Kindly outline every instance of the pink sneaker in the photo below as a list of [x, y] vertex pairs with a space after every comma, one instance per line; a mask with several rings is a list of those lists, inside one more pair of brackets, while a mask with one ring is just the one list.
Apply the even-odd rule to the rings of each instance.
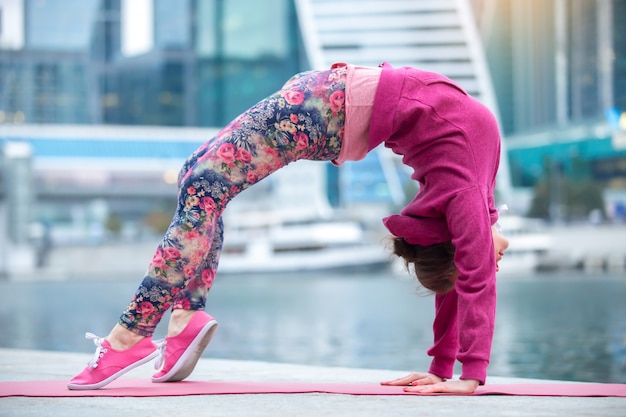
[[197, 311], [182, 332], [176, 336], [170, 337], [166, 337], [165, 341], [159, 346], [160, 356], [155, 363], [155, 368], [161, 370], [153, 375], [152, 382], [160, 383], [163, 382], [173, 382], [180, 381], [186, 378], [191, 374], [204, 350], [212, 338], [217, 328], [217, 322], [214, 318], [203, 311]]
[[129, 349], [121, 351], [113, 349], [108, 341], [93, 334], [87, 332], [86, 339], [93, 339], [97, 348], [93, 358], [89, 362], [87, 367], [70, 381], [67, 386], [69, 390], [88, 390], [101, 388], [131, 370], [155, 358], [158, 354], [157, 347], [152, 341], [152, 337], [146, 337], [139, 342], [133, 347]]

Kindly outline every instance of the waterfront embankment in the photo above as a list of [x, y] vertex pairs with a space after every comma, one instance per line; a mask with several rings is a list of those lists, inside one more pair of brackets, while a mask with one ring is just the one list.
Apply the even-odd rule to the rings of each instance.
[[611, 272], [626, 272], [626, 224], [602, 224], [598, 225], [586, 224], [569, 225], [565, 224], [546, 226], [543, 231], [551, 238], [551, 248], [540, 260], [539, 270], [572, 269], [582, 269], [591, 273], [595, 273], [604, 271]]
[[[50, 248], [46, 258], [45, 266], [31, 270], [27, 273], [12, 274], [8, 278], [14, 280], [116, 279], [136, 276], [138, 280], [142, 277], [160, 240], [156, 236], [153, 240], [144, 240], [140, 242], [109, 242], [97, 245], [93, 244], [54, 246]], [[539, 231], [550, 237], [550, 249], [540, 256], [537, 272], [574, 269], [580, 269], [593, 273], [604, 272], [626, 272], [626, 224], [603, 224], [599, 225], [583, 224], [569, 225], [548, 225]], [[382, 241], [380, 250], [386, 250]]]

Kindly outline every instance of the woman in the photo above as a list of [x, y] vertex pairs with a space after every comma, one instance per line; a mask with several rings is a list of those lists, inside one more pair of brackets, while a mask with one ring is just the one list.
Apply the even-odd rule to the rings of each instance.
[[[172, 222], [154, 256], [141, 285], [115, 327], [105, 339], [90, 335], [97, 345], [96, 354], [85, 369], [68, 384], [69, 389], [96, 389], [159, 355], [160, 370], [152, 377], [154, 382], [176, 382], [189, 376], [217, 326], [216, 321], [203, 311], [217, 268], [222, 242], [221, 215], [228, 202], [240, 192], [291, 162], [303, 159], [340, 163], [359, 160], [381, 143], [403, 157], [403, 162], [414, 170], [412, 177], [421, 184], [416, 198], [398, 214], [383, 220], [395, 239], [396, 253], [415, 265], [418, 278], [422, 278], [423, 259], [444, 269], [433, 279], [445, 285], [425, 284], [436, 291], [435, 345], [428, 352], [434, 358], [428, 374], [414, 374], [383, 384], [396, 385], [416, 384], [406, 390], [469, 393], [485, 381], [495, 317], [495, 271], [508, 244], [493, 227], [497, 219], [493, 196], [500, 153], [500, 139], [496, 123], [490, 112], [450, 80], [438, 74], [407, 68], [396, 69], [386, 64], [376, 69], [336, 63], [330, 70], [305, 72], [294, 76], [277, 92], [242, 114], [191, 155], [180, 171], [178, 205]], [[150, 339], [163, 314], [171, 307], [172, 313], [165, 342], [157, 345]], [[456, 358], [463, 363], [463, 373], [459, 381], [449, 381]], [[439, 248], [446, 248], [443, 259]], [[437, 256], [428, 255], [433, 247]]]

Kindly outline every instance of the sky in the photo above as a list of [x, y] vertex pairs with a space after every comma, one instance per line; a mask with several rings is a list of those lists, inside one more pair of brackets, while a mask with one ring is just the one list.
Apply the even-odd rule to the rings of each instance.
[[[122, 53], [127, 56], [138, 55], [149, 51], [153, 45], [153, 0], [121, 0], [122, 12]], [[24, 0], [0, 0], [0, 48], [18, 50], [23, 48], [26, 40], [26, 29], [24, 23]], [[60, 11], [71, 21], [73, 13], [69, 10], [57, 7], [54, 3], [62, 2], [66, 0], [35, 0], [31, 7], [39, 8], [43, 14], [53, 11]], [[66, 41], [68, 47], [83, 40], [71, 39], [31, 39], [29, 42], [41, 47], [40, 43], [53, 43], [57, 45]], [[73, 6], [96, 7], [97, 2], [87, 2], [83, 0]], [[84, 10], [70, 5], [77, 15], [84, 16]], [[59, 26], [68, 23], [57, 16], [49, 17], [56, 19]], [[64, 30], [57, 30], [58, 36], [65, 36], [68, 32]], [[48, 23], [52, 28], [56, 22], [50, 20]], [[47, 32], [49, 36], [53, 32]]]
[[131, 56], [141, 54], [149, 51], [153, 45], [153, 4], [152, 0], [122, 0], [121, 4], [122, 10], [122, 53], [127, 56]]

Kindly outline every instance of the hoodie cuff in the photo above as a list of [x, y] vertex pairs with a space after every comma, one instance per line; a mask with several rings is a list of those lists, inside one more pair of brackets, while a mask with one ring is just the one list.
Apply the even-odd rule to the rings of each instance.
[[488, 361], [477, 360], [473, 361], [467, 361], [463, 363], [462, 368], [462, 374], [460, 378], [465, 380], [469, 379], [478, 380], [480, 385], [484, 385], [486, 381], [487, 373]]

